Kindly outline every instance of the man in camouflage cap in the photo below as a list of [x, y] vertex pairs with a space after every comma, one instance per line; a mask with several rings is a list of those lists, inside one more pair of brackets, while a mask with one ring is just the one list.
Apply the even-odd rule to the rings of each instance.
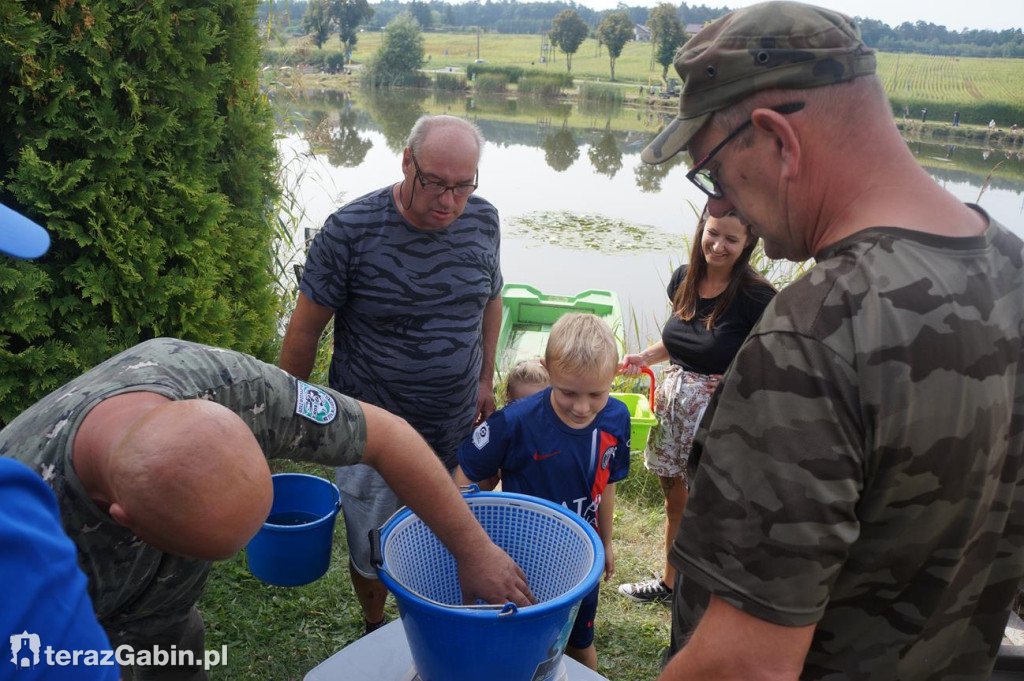
[[[523, 571], [491, 541], [463, 501], [449, 475], [425, 442], [405, 421], [381, 409], [303, 381], [243, 353], [167, 338], [144, 342], [109, 359], [40, 400], [0, 431], [0, 457], [13, 457], [32, 467], [57, 493], [64, 529], [76, 544], [96, 614], [115, 647], [128, 644], [135, 649], [192, 650], [196, 660], [204, 660], [204, 627], [194, 604], [203, 591], [211, 561], [229, 557], [244, 546], [266, 519], [273, 498], [268, 458], [289, 458], [339, 467], [361, 462], [375, 468], [455, 555], [466, 599], [529, 605], [532, 599]], [[206, 679], [202, 667], [136, 666], [137, 679]]]
[[[678, 117], [644, 150], [645, 161], [660, 162], [685, 149], [695, 161], [687, 177], [705, 192], [712, 216], [735, 210], [763, 238], [768, 255], [799, 261], [813, 256], [817, 265], [776, 297], [739, 352], [698, 431], [692, 492], [670, 557], [677, 569], [672, 657], [661, 678], [988, 679], [1017, 584], [1024, 575], [1024, 243], [976, 206], [963, 204], [935, 183], [918, 164], [895, 128], [889, 103], [874, 70], [874, 57], [847, 16], [792, 2], [770, 2], [735, 11], [695, 35], [676, 55], [675, 67], [685, 82]], [[684, 625], [701, 617], [689, 640]]]

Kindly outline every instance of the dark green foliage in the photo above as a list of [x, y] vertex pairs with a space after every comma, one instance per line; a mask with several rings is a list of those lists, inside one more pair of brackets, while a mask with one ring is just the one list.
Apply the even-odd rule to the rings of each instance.
[[[573, 2], [554, 1], [536, 2], [465, 2], [451, 3], [432, 0], [428, 4], [431, 10], [444, 18], [445, 30], [463, 30], [474, 33], [479, 26], [488, 31], [493, 30], [508, 34], [539, 34], [548, 32], [553, 18], [562, 10], [574, 9], [589, 26], [597, 26], [601, 13]], [[410, 9], [409, 0], [386, 0], [372, 3], [376, 13], [375, 17], [379, 25], [385, 25], [395, 16]]]
[[551, 43], [567, 55], [567, 72], [571, 72], [571, 63], [572, 57], [589, 33], [588, 26], [574, 9], [567, 9], [559, 13], [553, 20], [549, 36]]
[[0, 2], [0, 195], [0, 201], [16, 207], [49, 228], [54, 242], [48, 255], [32, 264], [0, 260], [0, 425], [62, 383], [122, 349], [154, 336], [175, 336], [272, 357], [278, 307], [272, 263], [276, 157], [273, 122], [257, 84], [260, 51], [252, 19], [256, 2], [237, 0], [173, 2], [157, 0], [135, 5], [100, 0], [86, 5], [62, 2]]
[[[1024, 57], [1024, 32], [1019, 26], [1000, 30], [975, 29], [949, 30], [945, 26], [919, 20], [915, 22], [906, 22], [894, 27], [873, 19], [858, 19], [857, 23], [867, 44], [887, 52], [912, 52], [926, 54], [983, 57]], [[1009, 21], [1020, 21], [1008, 18]]]
[[330, 35], [333, 23], [329, 11], [329, 6], [327, 0], [311, 0], [303, 17], [302, 24], [304, 30], [311, 38], [317, 47], [321, 48]]
[[611, 80], [615, 81], [615, 61], [620, 55], [626, 43], [633, 38], [633, 24], [627, 11], [623, 10], [606, 15], [597, 29], [598, 38], [607, 48], [609, 52]]
[[409, 3], [409, 11], [416, 20], [422, 29], [426, 30], [432, 27], [433, 23], [433, 18], [430, 6], [427, 3], [414, 0]]
[[357, 43], [359, 26], [373, 18], [374, 10], [370, 8], [366, 0], [331, 0], [329, 13], [339, 34], [339, 38], [343, 45], [343, 50], [346, 56], [350, 54]]
[[673, 5], [668, 3], [661, 3], [650, 11], [647, 22], [651, 30], [655, 61], [662, 66], [662, 79], [666, 79], [668, 68], [672, 65], [675, 53], [678, 47], [685, 43], [686, 37], [683, 26]]
[[391, 21], [386, 28], [382, 45], [364, 70], [362, 77], [364, 82], [373, 87], [403, 86], [410, 87], [430, 87], [430, 79], [418, 71], [424, 62], [424, 52], [423, 39], [418, 22], [410, 14], [402, 14]]

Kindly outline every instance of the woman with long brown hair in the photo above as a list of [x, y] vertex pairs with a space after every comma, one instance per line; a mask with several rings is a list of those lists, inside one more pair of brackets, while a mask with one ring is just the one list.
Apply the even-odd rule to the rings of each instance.
[[622, 373], [632, 374], [645, 367], [668, 360], [671, 364], [664, 372], [655, 396], [655, 413], [659, 423], [650, 431], [645, 450], [645, 466], [657, 475], [665, 498], [666, 521], [664, 570], [662, 576], [640, 582], [620, 585], [618, 592], [636, 601], [647, 602], [669, 600], [676, 571], [667, 561], [667, 553], [678, 529], [688, 495], [687, 465], [697, 425], [718, 382], [749, 333], [776, 292], [771, 283], [751, 267], [750, 259], [757, 242], [749, 226], [732, 214], [719, 218], [710, 217], [706, 208], [699, 220], [692, 244], [689, 263], [678, 268], [672, 275], [667, 291], [672, 304], [672, 315], [664, 325], [662, 339], [639, 353], [625, 355]]

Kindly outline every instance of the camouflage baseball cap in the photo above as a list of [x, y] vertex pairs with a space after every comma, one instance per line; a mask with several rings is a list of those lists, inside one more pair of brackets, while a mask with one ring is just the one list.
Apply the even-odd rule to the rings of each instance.
[[824, 86], [876, 72], [875, 52], [863, 43], [859, 30], [848, 16], [823, 8], [791, 1], [763, 2], [738, 10], [707, 26], [689, 40], [675, 55], [674, 66], [684, 83], [680, 97], [679, 114], [641, 153], [643, 161], [654, 164], [663, 162], [685, 149], [690, 140], [715, 112], [738, 102], [761, 90], [772, 88], [797, 89]]

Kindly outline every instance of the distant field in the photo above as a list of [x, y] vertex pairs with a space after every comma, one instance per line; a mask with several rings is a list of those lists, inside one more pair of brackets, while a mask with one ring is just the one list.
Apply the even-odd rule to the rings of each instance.
[[[929, 107], [928, 120], [951, 120], [953, 111], [960, 110], [962, 123], [987, 124], [990, 119], [995, 119], [1000, 127], [1008, 127], [1012, 122], [1024, 127], [1024, 59], [950, 57], [913, 54], [880, 53], [878, 57], [879, 73], [890, 99], [898, 107], [903, 103], [911, 108], [911, 118], [920, 119], [920, 111], [923, 106]], [[975, 120], [964, 120], [963, 112], [974, 112]]]
[[[1003, 129], [1014, 122], [1024, 127], [1024, 59], [983, 58], [963, 58], [910, 54], [879, 53], [879, 73], [895, 108], [910, 107], [910, 117], [920, 121], [920, 109], [928, 107], [928, 121], [949, 121], [954, 110], [961, 110], [961, 123], [985, 125], [993, 117]], [[562, 72], [566, 70], [565, 57], [560, 52], [545, 63], [541, 63], [542, 36], [483, 33], [479, 37], [479, 58], [492, 65], [513, 65]], [[424, 33], [425, 52], [429, 59], [425, 68], [465, 67], [478, 57], [478, 35], [462, 33]], [[661, 66], [651, 62], [651, 43], [629, 42], [616, 63], [617, 81], [626, 84], [660, 84]], [[596, 40], [587, 39], [572, 58], [572, 73], [576, 78], [606, 81], [610, 79], [609, 61], [606, 48], [598, 52]], [[353, 54], [354, 61], [364, 61], [381, 46], [381, 33], [363, 33]], [[294, 39], [283, 47], [275, 45], [267, 48], [274, 51], [291, 51], [309, 47], [305, 39]], [[339, 46], [335, 37], [325, 45], [324, 50], [338, 51]], [[670, 67], [669, 77], [676, 75]]]

